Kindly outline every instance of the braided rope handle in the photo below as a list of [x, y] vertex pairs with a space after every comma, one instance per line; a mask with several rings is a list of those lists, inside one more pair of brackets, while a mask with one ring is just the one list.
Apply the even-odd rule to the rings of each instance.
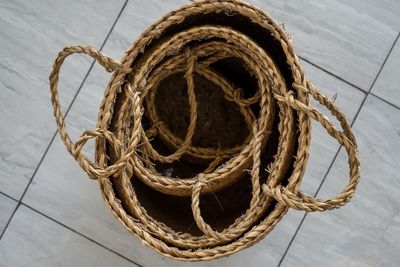
[[[104, 67], [107, 72], [111, 72], [117, 70], [123, 72], [128, 72], [131, 70], [123, 66], [112, 59], [106, 56], [101, 52], [94, 48], [89, 46], [71, 46], [69, 47], [65, 47], [58, 55], [53, 65], [52, 71], [49, 77], [51, 96], [51, 100], [54, 110], [54, 115], [61, 138], [70, 154], [74, 157], [79, 164], [88, 174], [90, 178], [95, 179], [102, 177], [107, 177], [123, 170], [126, 166], [130, 158], [133, 154], [135, 150], [135, 144], [131, 144], [126, 151], [122, 155], [122, 147], [121, 143], [112, 132], [104, 129], [97, 128], [93, 130], [83, 132], [74, 144], [67, 133], [66, 124], [61, 109], [58, 94], [58, 86], [59, 74], [62, 64], [67, 56], [77, 53], [82, 53], [88, 55], [93, 58]], [[101, 138], [107, 140], [112, 146], [117, 154], [121, 155], [120, 159], [114, 164], [107, 167], [98, 166], [81, 153], [81, 151], [85, 143], [92, 138]], [[137, 94], [133, 94], [133, 102], [138, 102], [139, 98]]]
[[318, 211], [323, 211], [338, 208], [346, 204], [354, 194], [357, 185], [360, 179], [360, 164], [357, 151], [357, 146], [355, 138], [351, 130], [351, 128], [344, 115], [337, 107], [334, 103], [324, 96], [314, 87], [310, 81], [307, 81], [305, 86], [297, 84], [292, 84], [295, 89], [308, 93], [316, 100], [323, 105], [334, 115], [341, 125], [343, 132], [339, 131], [330, 121], [326, 116], [316, 109], [309, 106], [294, 98], [293, 92], [285, 95], [287, 96], [274, 95], [277, 100], [285, 103], [292, 108], [300, 112], [304, 112], [311, 118], [319, 122], [328, 133], [330, 135], [337, 140], [337, 142], [345, 148], [348, 155], [349, 173], [350, 178], [348, 183], [341, 193], [333, 198], [326, 200], [317, 199], [306, 195], [299, 191], [295, 193], [290, 191], [281, 185], [272, 188], [265, 184], [263, 186], [264, 192], [274, 198], [280, 203], [294, 209], [311, 212]]

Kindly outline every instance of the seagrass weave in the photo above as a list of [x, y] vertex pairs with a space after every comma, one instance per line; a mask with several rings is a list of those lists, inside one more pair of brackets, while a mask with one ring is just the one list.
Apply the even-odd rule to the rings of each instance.
[[[323, 211], [337, 208], [348, 202], [353, 195], [360, 176], [356, 142], [346, 118], [331, 101], [321, 94], [305, 77], [290, 40], [284, 30], [262, 11], [244, 2], [234, 0], [206, 1], [193, 2], [169, 13], [146, 30], [126, 51], [119, 63], [94, 48], [87, 46], [69, 46], [59, 53], [50, 76], [50, 86], [55, 117], [61, 137], [68, 150], [91, 178], [98, 180], [103, 196], [113, 213], [125, 227], [145, 244], [165, 256], [184, 261], [208, 260], [232, 254], [257, 242], [272, 230], [289, 208], [307, 211]], [[58, 98], [58, 76], [65, 57], [75, 53], [84, 53], [94, 58], [112, 74], [101, 105], [96, 129], [84, 132], [76, 142], [72, 142], [67, 133]], [[330, 136], [336, 139], [349, 155], [349, 183], [338, 196], [328, 200], [319, 200], [300, 192], [300, 183], [307, 164], [311, 134], [311, 119], [319, 122]], [[341, 132], [319, 111], [308, 104], [310, 96], [323, 105], [336, 117], [342, 128]], [[95, 162], [91, 162], [81, 152], [86, 142], [93, 137], [96, 141]]]

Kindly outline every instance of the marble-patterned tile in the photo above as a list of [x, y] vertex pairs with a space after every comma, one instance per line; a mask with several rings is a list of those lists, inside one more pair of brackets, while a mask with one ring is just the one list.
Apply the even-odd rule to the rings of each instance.
[[[300, 230], [284, 261], [282, 266], [345, 266], [398, 266], [400, 259], [400, 215], [400, 192], [399, 167], [400, 157], [398, 153], [400, 149], [400, 110], [372, 96], [369, 96], [360, 113], [354, 126], [359, 148], [362, 168], [360, 185], [353, 200], [343, 208], [329, 212], [307, 215], [303, 226]], [[346, 184], [348, 175], [347, 156], [341, 150], [318, 197], [323, 198], [331, 197], [338, 193]]]
[[400, 77], [399, 73], [400, 63], [400, 40], [398, 39], [385, 64], [381, 72], [372, 89], [372, 93], [399, 107], [400, 107]]
[[[73, 1], [53, 1], [49, 0], [31, 1], [33, 0], [0, 1], [0, 128], [2, 139], [0, 146], [0, 191], [18, 199], [24, 190], [56, 129], [52, 115], [48, 79], [53, 62], [57, 54], [65, 45], [88, 44], [100, 47], [123, 5], [124, 0], [110, 1], [103, 0]], [[62, 104], [64, 108], [69, 104], [89, 68], [91, 60], [78, 56], [71, 60], [67, 60], [62, 70], [60, 85]]]
[[357, 0], [353, 1], [341, 0], [316, 1], [308, 0], [248, 0], [254, 4], [259, 6], [279, 22], [284, 22], [287, 31], [293, 35], [295, 48], [301, 56], [365, 90], [369, 89], [393, 43], [400, 29], [400, 2], [395, 0], [368, 0]]
[[38, 266], [42, 267], [47, 266], [91, 266], [95, 267], [100, 266], [128, 266], [132, 267], [136, 265], [96, 244], [45, 217], [21, 204], [17, 211], [5, 233], [3, 238], [0, 243], [0, 266]]
[[14, 200], [2, 194], [0, 194], [0, 236], [3, 231], [7, 224], [7, 223], [12, 215], [12, 214], [18, 203]]

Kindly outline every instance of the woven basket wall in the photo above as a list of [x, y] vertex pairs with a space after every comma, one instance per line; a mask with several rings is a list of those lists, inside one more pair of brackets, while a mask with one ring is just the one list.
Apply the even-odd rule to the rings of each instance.
[[[165, 256], [184, 261], [208, 260], [232, 254], [257, 242], [272, 230], [289, 208], [310, 211], [322, 211], [340, 207], [351, 199], [359, 179], [359, 164], [355, 139], [344, 116], [330, 100], [320, 94], [305, 77], [290, 40], [283, 29], [261, 10], [246, 3], [233, 0], [214, 1], [206, 0], [192, 3], [169, 13], [144, 32], [126, 51], [119, 63], [89, 46], [67, 46], [56, 59], [50, 78], [50, 86], [57, 124], [62, 138], [68, 150], [92, 179], [97, 179], [104, 197], [113, 213], [125, 227], [145, 244]], [[74, 143], [69, 139], [58, 101], [57, 85], [60, 68], [65, 58], [74, 53], [84, 53], [94, 58], [108, 71], [113, 72], [101, 105], [96, 129], [87, 131]], [[300, 192], [300, 183], [307, 164], [311, 134], [311, 120], [317, 120], [349, 153], [349, 183], [338, 196], [327, 200], [315, 199]], [[325, 116], [308, 104], [310, 96], [327, 107], [340, 123], [343, 130], [339, 131]], [[80, 151], [90, 138], [96, 138], [96, 162], [89, 161]]]

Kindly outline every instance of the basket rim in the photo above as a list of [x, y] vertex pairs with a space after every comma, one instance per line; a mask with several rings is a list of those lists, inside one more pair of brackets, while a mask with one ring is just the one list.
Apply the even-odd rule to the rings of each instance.
[[[195, 13], [205, 13], [209, 10], [217, 10], [224, 11], [227, 6], [234, 12], [247, 16], [251, 14], [251, 19], [255, 20], [261, 26], [267, 29], [272, 29], [273, 36], [280, 41], [292, 71], [294, 80], [301, 84], [304, 82], [303, 72], [290, 40], [287, 37], [283, 29], [268, 15], [261, 10], [249, 4], [235, 0], [227, 0], [215, 2], [210, 0], [200, 1], [189, 4], [169, 13], [151, 26], [127, 49], [122, 59], [122, 64], [129, 67], [144, 48], [151, 42], [164, 30], [173, 24], [181, 22], [188, 16]], [[114, 214], [118, 219], [129, 231], [140, 239], [145, 244], [155, 249], [165, 256], [181, 260], [191, 261], [212, 259], [228, 255], [253, 244], [265, 236], [276, 224], [287, 211], [287, 207], [281, 204], [277, 204], [274, 210], [261, 222], [250, 230], [242, 237], [229, 245], [220, 246], [218, 250], [210, 249], [202, 249], [201, 253], [198, 251], [179, 253], [182, 250], [172, 247], [147, 233], [143, 233], [145, 227], [139, 222], [128, 215], [116, 197], [113, 190], [112, 183], [109, 179], [99, 179], [102, 194]], [[298, 189], [308, 158], [308, 153], [311, 136], [310, 129], [311, 124], [310, 119], [298, 113], [299, 127], [298, 143], [300, 144], [296, 153], [297, 157], [294, 166], [293, 174], [290, 178], [287, 187], [295, 193]], [[116, 99], [120, 85], [116, 78], [123, 79], [125, 74], [115, 73], [111, 77], [99, 114], [99, 125], [109, 127], [111, 121], [114, 106], [109, 103], [105, 103], [106, 99]], [[99, 163], [105, 163], [106, 155], [106, 151], [101, 143], [96, 142], [96, 161]], [[299, 92], [297, 97], [308, 103], [308, 96], [303, 92]], [[252, 230], [258, 233], [257, 237], [250, 239], [245, 238]], [[247, 240], [245, 245], [240, 245], [243, 239]], [[223, 250], [228, 246], [230, 249]]]

